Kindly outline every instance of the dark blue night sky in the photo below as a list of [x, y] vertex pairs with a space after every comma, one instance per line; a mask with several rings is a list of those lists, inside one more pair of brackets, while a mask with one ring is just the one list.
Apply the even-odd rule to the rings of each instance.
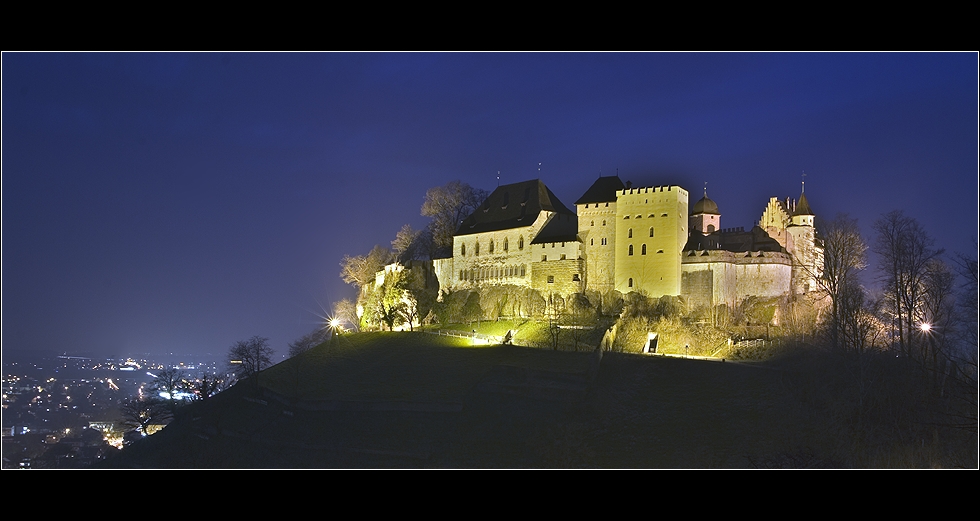
[[426, 225], [419, 213], [426, 189], [457, 179], [487, 190], [501, 184], [540, 177], [568, 206], [600, 175], [618, 174], [636, 185], [680, 184], [699, 199], [704, 181], [722, 213], [722, 226], [753, 226], [771, 196], [799, 197], [801, 174], [806, 171], [806, 195], [818, 218], [831, 219], [840, 211], [857, 217], [870, 243], [873, 221], [896, 208], [919, 220], [941, 248], [976, 255], [978, 228], [978, 54], [970, 53], [810, 54], [650, 54], [53, 54], [3, 53], [2, 69], [3, 349], [50, 350], [106, 354], [226, 352], [231, 343], [255, 335], [267, 336], [278, 350], [315, 327], [322, 308], [355, 292], [338, 278], [343, 254], [364, 254], [375, 244], [388, 245], [402, 224]]

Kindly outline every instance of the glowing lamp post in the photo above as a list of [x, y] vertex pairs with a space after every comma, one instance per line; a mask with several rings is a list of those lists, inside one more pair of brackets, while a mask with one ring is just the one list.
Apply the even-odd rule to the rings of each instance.
[[328, 322], [328, 326], [331, 332], [331, 343], [333, 343], [337, 336], [342, 330], [341, 321], [339, 318], [330, 318]]

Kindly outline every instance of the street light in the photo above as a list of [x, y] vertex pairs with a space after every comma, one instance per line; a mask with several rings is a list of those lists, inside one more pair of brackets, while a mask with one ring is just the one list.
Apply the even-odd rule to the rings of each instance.
[[342, 322], [339, 318], [333, 317], [328, 320], [328, 327], [331, 332], [331, 343], [335, 343], [335, 340], [340, 332], [343, 330], [342, 326]]

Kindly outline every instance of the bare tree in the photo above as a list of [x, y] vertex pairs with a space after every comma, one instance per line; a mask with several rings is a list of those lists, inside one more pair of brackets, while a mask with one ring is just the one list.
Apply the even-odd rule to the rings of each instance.
[[[824, 239], [824, 267], [822, 276], [818, 281], [819, 285], [828, 295], [831, 300], [830, 335], [833, 346], [839, 348], [858, 347], [847, 343], [844, 338], [850, 337], [853, 341], [863, 337], [859, 331], [844, 331], [847, 326], [856, 326], [861, 323], [861, 316], [864, 312], [865, 297], [857, 279], [858, 273], [867, 266], [866, 254], [867, 246], [860, 234], [856, 219], [850, 219], [846, 214], [840, 214], [821, 232]], [[862, 340], [859, 345], [865, 345]]]
[[881, 300], [870, 299], [863, 288], [855, 284], [847, 284], [839, 296], [840, 300], [837, 329], [839, 347], [860, 353], [877, 346], [880, 338], [884, 336], [882, 324], [880, 318], [882, 304]]
[[425, 259], [431, 254], [431, 244], [432, 238], [430, 230], [414, 230], [410, 225], [406, 224], [400, 229], [392, 243], [392, 250], [396, 259], [400, 262]]
[[225, 389], [227, 382], [224, 378], [216, 374], [203, 371], [196, 378], [190, 382], [189, 389], [195, 396], [195, 400], [206, 400]]
[[120, 408], [122, 415], [124, 424], [133, 430], [138, 431], [146, 435], [148, 427], [155, 424], [161, 424], [169, 422], [173, 416], [170, 408], [166, 402], [155, 397], [149, 396], [142, 399], [133, 398], [123, 403]]
[[351, 284], [362, 290], [370, 285], [374, 284], [375, 276], [384, 266], [390, 263], [392, 259], [392, 252], [386, 248], [380, 246], [376, 246], [366, 255], [362, 256], [352, 257], [345, 255], [341, 263], [342, 268], [341, 275], [344, 282]]
[[303, 353], [319, 345], [327, 340], [328, 330], [321, 326], [319, 326], [311, 332], [293, 341], [288, 344], [289, 348], [288, 353], [289, 357], [293, 357]]
[[253, 377], [254, 383], [258, 386], [258, 373], [271, 365], [271, 358], [274, 352], [269, 345], [269, 338], [254, 336], [249, 339], [236, 342], [229, 350], [228, 359], [229, 363], [240, 379]]
[[943, 252], [933, 248], [933, 241], [915, 219], [906, 216], [900, 211], [892, 211], [876, 221], [874, 226], [877, 236], [875, 251], [879, 256], [881, 276], [888, 290], [888, 303], [895, 318], [895, 325], [898, 335], [899, 350], [906, 356], [912, 358], [917, 354], [914, 349], [916, 322], [921, 322], [922, 300], [924, 295], [925, 279], [929, 262]]
[[921, 331], [925, 338], [920, 345], [920, 356], [926, 366], [933, 374], [935, 385], [940, 386], [940, 375], [946, 373], [948, 363], [953, 359], [952, 344], [956, 336], [956, 326], [957, 322], [956, 309], [955, 275], [948, 265], [939, 258], [934, 258], [927, 264], [923, 281], [922, 303], [919, 315], [921, 319]]
[[546, 306], [546, 313], [549, 324], [549, 334], [553, 351], [558, 349], [562, 322], [565, 318], [565, 303], [561, 296], [551, 293], [548, 297]]
[[187, 385], [184, 372], [180, 368], [171, 367], [158, 371], [152, 383], [152, 388], [163, 396], [160, 397], [168, 404], [171, 414], [175, 414], [179, 403], [178, 393], [187, 390]]
[[485, 190], [476, 189], [458, 180], [449, 183], [444, 186], [432, 188], [427, 191], [421, 211], [421, 215], [433, 218], [430, 227], [432, 235], [433, 248], [437, 255], [447, 255], [452, 253], [453, 237], [462, 220], [477, 209], [489, 195]]
[[357, 311], [357, 305], [349, 299], [344, 299], [334, 303], [333, 308], [334, 316], [342, 321], [347, 322], [355, 331], [359, 330], [360, 320]]
[[[959, 332], [959, 341], [964, 345], [961, 354], [971, 355], [975, 360], [978, 346], [978, 334], [980, 330], [977, 323], [980, 318], [980, 295], [978, 291], [978, 259], [962, 253], [957, 253], [954, 257], [954, 264], [962, 282], [959, 290], [958, 309], [963, 325]], [[975, 242], [974, 250], [978, 249]]]

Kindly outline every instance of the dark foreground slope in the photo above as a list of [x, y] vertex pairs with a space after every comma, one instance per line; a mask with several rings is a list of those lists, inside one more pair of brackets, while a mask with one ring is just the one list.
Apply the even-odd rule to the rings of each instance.
[[875, 440], [868, 440], [826, 395], [824, 380], [800, 370], [798, 363], [775, 367], [606, 353], [597, 369], [594, 354], [545, 351], [511, 346], [478, 347], [462, 345], [460, 340], [409, 333], [355, 335], [321, 347], [262, 372], [258, 382], [242, 383], [204, 403], [187, 406], [170, 426], [122, 451], [108, 466], [146, 468], [522, 467], [688, 468], [740, 467], [974, 466], [977, 453], [954, 448], [976, 442], [969, 433], [951, 441], [934, 429], [896, 427], [898, 434], [876, 429]]

